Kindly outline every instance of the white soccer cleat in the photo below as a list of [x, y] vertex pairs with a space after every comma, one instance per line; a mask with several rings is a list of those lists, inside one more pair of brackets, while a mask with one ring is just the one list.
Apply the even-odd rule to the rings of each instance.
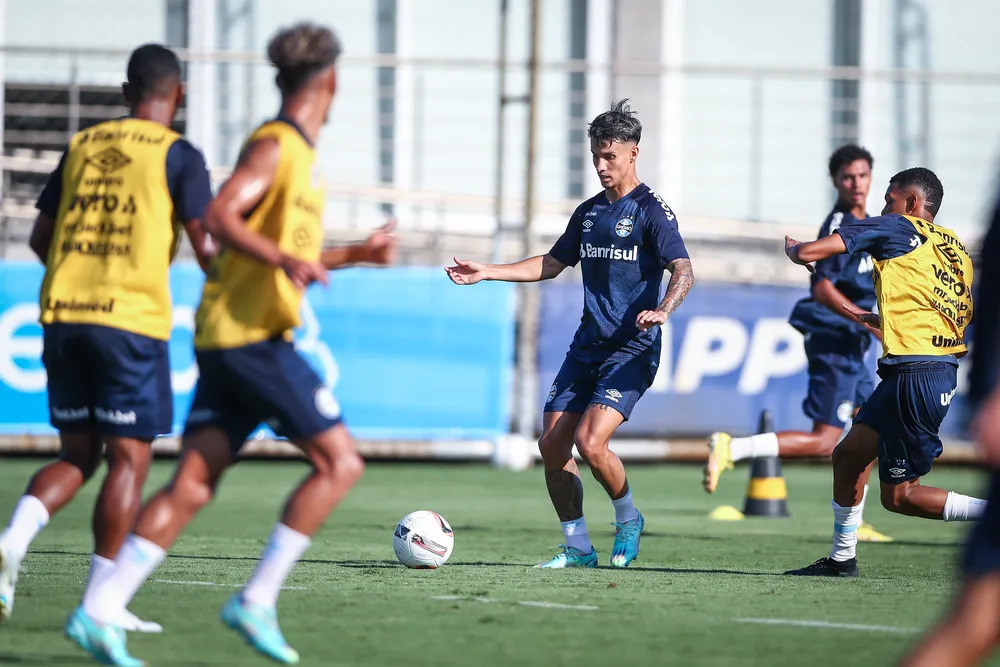
[[4, 535], [0, 535], [0, 622], [7, 620], [12, 615], [14, 604], [14, 596], [21, 559], [11, 552], [5, 545]]
[[119, 626], [127, 632], [134, 632], [148, 634], [158, 634], [163, 632], [163, 628], [160, 624], [150, 621], [144, 621], [126, 609], [123, 613], [119, 621]]

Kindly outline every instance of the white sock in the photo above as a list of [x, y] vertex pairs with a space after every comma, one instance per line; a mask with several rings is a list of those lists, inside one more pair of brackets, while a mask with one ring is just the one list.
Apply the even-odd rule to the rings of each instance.
[[843, 507], [832, 501], [835, 520], [833, 540], [833, 547], [829, 556], [832, 560], [840, 562], [846, 561], [856, 557], [857, 529], [860, 524], [861, 506], [849, 507]]
[[584, 516], [577, 519], [561, 523], [566, 542], [566, 546], [574, 548], [585, 554], [590, 553], [593, 549], [588, 532]]
[[311, 538], [290, 528], [279, 522], [273, 530], [264, 552], [242, 594], [244, 601], [253, 603], [269, 608], [275, 607], [280, 589], [291, 570], [310, 544]]
[[33, 540], [49, 521], [50, 515], [44, 504], [36, 497], [29, 495], [24, 495], [20, 499], [11, 518], [9, 525], [3, 536], [5, 545], [18, 559], [23, 558]]
[[615, 518], [616, 522], [621, 522], [634, 520], [638, 518], [638, 512], [633, 503], [631, 489], [621, 498], [611, 500], [615, 510]]
[[92, 554], [88, 576], [83, 596], [83, 604], [86, 609], [89, 603], [93, 607], [93, 602], [94, 592], [114, 573], [115, 565], [114, 561], [103, 557], [96, 554]]
[[730, 445], [730, 452], [733, 462], [749, 458], [778, 457], [778, 441], [776, 433], [771, 432], [732, 439]]
[[947, 496], [942, 516], [944, 521], [968, 521], [978, 519], [986, 509], [987, 501], [985, 500], [964, 495], [953, 492], [949, 492]]
[[92, 587], [92, 592], [84, 598], [83, 608], [86, 614], [99, 622], [117, 624], [129, 603], [142, 585], [166, 556], [165, 550], [152, 542], [131, 533], [127, 538], [114, 562], [114, 570], [109, 576]]

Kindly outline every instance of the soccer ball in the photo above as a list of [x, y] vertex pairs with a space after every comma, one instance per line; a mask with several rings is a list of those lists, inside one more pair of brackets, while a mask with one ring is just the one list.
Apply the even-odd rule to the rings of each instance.
[[446, 562], [452, 553], [454, 542], [454, 535], [451, 527], [444, 517], [432, 511], [420, 510], [408, 514], [401, 519], [394, 531], [393, 545], [395, 554], [400, 563], [410, 568], [419, 569], [435, 569]]

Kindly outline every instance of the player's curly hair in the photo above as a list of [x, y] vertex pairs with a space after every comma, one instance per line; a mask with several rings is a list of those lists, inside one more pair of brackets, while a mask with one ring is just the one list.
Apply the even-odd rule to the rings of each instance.
[[611, 142], [633, 142], [638, 144], [641, 136], [642, 126], [628, 104], [628, 99], [623, 99], [613, 103], [611, 109], [598, 115], [588, 126], [588, 137], [602, 146]]
[[913, 187], [918, 189], [923, 193], [925, 200], [925, 206], [932, 216], [936, 216], [943, 200], [944, 190], [942, 183], [932, 170], [922, 167], [915, 167], [897, 173], [889, 181], [890, 185], [903, 190]]
[[300, 89], [313, 75], [329, 66], [334, 64], [341, 52], [340, 42], [330, 29], [314, 23], [302, 22], [281, 30], [270, 40], [267, 50], [269, 60], [278, 70], [276, 81], [279, 88], [284, 94], [291, 94]]
[[873, 166], [874, 160], [871, 154], [867, 149], [855, 144], [848, 144], [838, 148], [831, 156], [829, 160], [828, 168], [831, 178], [836, 178], [838, 172], [841, 168], [850, 164], [858, 160], [864, 160], [868, 163], [870, 170]]

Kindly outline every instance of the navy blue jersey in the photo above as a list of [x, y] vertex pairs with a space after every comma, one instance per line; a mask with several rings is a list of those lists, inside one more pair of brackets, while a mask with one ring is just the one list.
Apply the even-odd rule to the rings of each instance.
[[[866, 310], [872, 310], [876, 302], [876, 295], [872, 279], [873, 263], [871, 256], [864, 251], [851, 254], [841, 254], [832, 256], [816, 262], [810, 285], [811, 291], [821, 280], [828, 279], [849, 301]], [[796, 303], [789, 320], [793, 327], [803, 333], [815, 333], [834, 331], [866, 337], [870, 335], [862, 325], [852, 322], [813, 299], [811, 295]], [[841, 228], [856, 224], [860, 221], [848, 210], [834, 208], [827, 217], [820, 229], [818, 239], [828, 236]]]
[[[211, 185], [204, 157], [201, 152], [185, 139], [177, 139], [168, 149], [165, 166], [168, 188], [175, 207], [175, 217], [183, 223], [196, 219], [201, 219], [205, 209], [212, 198]], [[66, 156], [64, 152], [59, 164], [50, 176], [36, 204], [37, 209], [54, 219], [57, 215], [62, 192], [62, 174]]]
[[584, 290], [584, 312], [571, 349], [582, 355], [598, 356], [623, 347], [638, 352], [659, 346], [661, 328], [655, 327], [641, 333], [634, 323], [640, 311], [655, 309], [658, 304], [664, 269], [675, 260], [689, 257], [679, 232], [675, 215], [656, 193], [643, 183], [630, 192], [615, 203], [610, 203], [603, 192], [581, 204], [572, 215], [565, 231], [549, 252], [554, 259], [569, 266], [581, 265]]
[[973, 402], [977, 403], [988, 396], [995, 386], [1000, 372], [1000, 198], [998, 198], [994, 211], [990, 227], [984, 238], [979, 255], [980, 261], [976, 270], [977, 279], [975, 302], [977, 306], [974, 322], [973, 337], [975, 344], [972, 354], [972, 366], [969, 376], [970, 383], [969, 394]]

